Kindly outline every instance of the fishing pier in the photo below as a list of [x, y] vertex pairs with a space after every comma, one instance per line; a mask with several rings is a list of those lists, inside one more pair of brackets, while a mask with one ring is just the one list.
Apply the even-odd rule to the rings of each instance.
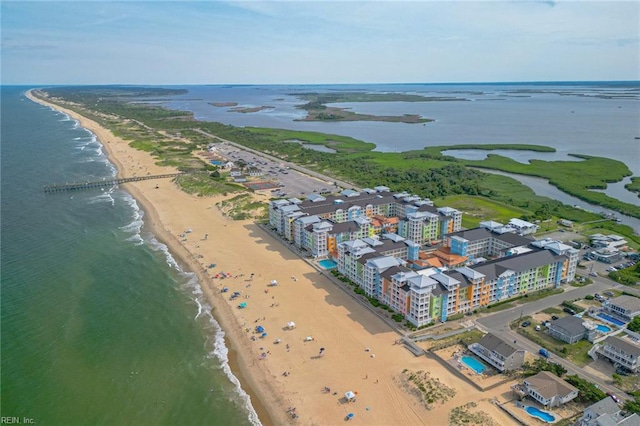
[[157, 179], [177, 177], [185, 173], [169, 173], [171, 174], [151, 175], [135, 177], [106, 179], [97, 181], [57, 184], [46, 186], [43, 189], [45, 193], [50, 193], [68, 191], [75, 191], [96, 188], [109, 187], [118, 185], [123, 183]]

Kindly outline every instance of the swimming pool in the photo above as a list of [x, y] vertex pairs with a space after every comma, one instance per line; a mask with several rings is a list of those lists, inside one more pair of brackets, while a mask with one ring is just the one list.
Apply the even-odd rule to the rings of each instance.
[[536, 417], [547, 423], [551, 423], [555, 421], [555, 416], [547, 412], [538, 409], [538, 408], [530, 406], [526, 406], [525, 409], [528, 414], [533, 417]]
[[625, 323], [615, 318], [603, 313], [598, 313], [597, 316], [602, 319], [606, 321], [614, 324], [621, 327], [625, 325]]
[[318, 262], [321, 267], [326, 270], [332, 269], [337, 267], [337, 263], [335, 261], [328, 259], [324, 259], [326, 260], [321, 260]]
[[611, 328], [607, 326], [599, 324], [598, 323], [597, 328], [596, 326], [597, 330], [603, 333], [607, 333], [611, 331]]
[[475, 358], [470, 356], [463, 356], [461, 359], [462, 362], [471, 369], [478, 374], [482, 374], [486, 369], [488, 367]]

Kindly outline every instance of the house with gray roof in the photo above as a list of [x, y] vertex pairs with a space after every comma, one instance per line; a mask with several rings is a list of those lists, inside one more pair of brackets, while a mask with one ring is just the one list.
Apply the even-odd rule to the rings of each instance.
[[622, 367], [637, 374], [640, 369], [640, 344], [627, 338], [623, 339], [616, 336], [609, 336], [602, 342], [602, 346], [597, 351], [598, 356], [601, 356], [607, 359], [617, 367]]
[[527, 378], [523, 382], [523, 386], [528, 396], [529, 396], [545, 407], [551, 408], [560, 406], [572, 400], [578, 396], [578, 389], [573, 386], [562, 379], [547, 371], [542, 371], [535, 375]]
[[572, 344], [584, 339], [591, 341], [596, 337], [598, 331], [594, 328], [585, 326], [585, 321], [581, 318], [570, 315], [568, 316], [551, 321], [548, 327], [548, 334], [556, 339]]
[[628, 413], [621, 410], [617, 403], [610, 397], [607, 397], [591, 405], [584, 410], [583, 415], [579, 420], [577, 426], [640, 426], [640, 416], [635, 413]]
[[615, 317], [619, 317], [627, 321], [631, 321], [636, 316], [640, 315], [640, 298], [626, 295], [622, 295], [607, 301], [602, 305], [605, 312]]
[[468, 345], [468, 349], [482, 359], [501, 372], [509, 371], [521, 368], [524, 361], [524, 357], [525, 351], [517, 348], [512, 344], [491, 333], [487, 333], [477, 342]]

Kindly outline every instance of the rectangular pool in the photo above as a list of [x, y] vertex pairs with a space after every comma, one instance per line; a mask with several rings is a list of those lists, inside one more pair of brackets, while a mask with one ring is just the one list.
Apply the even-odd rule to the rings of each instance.
[[321, 267], [326, 270], [328, 270], [333, 269], [337, 267], [337, 263], [335, 261], [328, 259], [323, 259], [325, 260], [321, 260], [318, 262]]
[[603, 313], [598, 313], [597, 316], [602, 319], [606, 321], [614, 324], [618, 326], [622, 327], [626, 324], [625, 323], [615, 318]]
[[461, 361], [467, 366], [473, 370], [474, 372], [478, 374], [482, 374], [487, 368], [488, 367], [474, 357], [470, 356], [462, 356]]

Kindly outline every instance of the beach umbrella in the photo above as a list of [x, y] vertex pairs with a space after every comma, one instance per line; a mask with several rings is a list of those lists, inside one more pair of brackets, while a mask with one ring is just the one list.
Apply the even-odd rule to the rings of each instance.
[[291, 329], [295, 328], [295, 323], [291, 321], [292, 322], [288, 322], [287, 324], [287, 327]]
[[354, 413], [349, 413], [347, 416], [348, 419], [352, 419], [354, 417]]
[[277, 280], [272, 280], [271, 283], [271, 285], [275, 286], [276, 284], [277, 286]]
[[267, 336], [267, 334], [268, 333], [264, 332], [261, 334], [261, 338], [263, 338]]
[[245, 302], [241, 302], [243, 303], [240, 303], [239, 307], [241, 308], [245, 308], [247, 305], [247, 303]]
[[259, 326], [256, 327], [256, 331], [259, 332], [264, 332], [264, 328], [263, 327], [259, 325]]

